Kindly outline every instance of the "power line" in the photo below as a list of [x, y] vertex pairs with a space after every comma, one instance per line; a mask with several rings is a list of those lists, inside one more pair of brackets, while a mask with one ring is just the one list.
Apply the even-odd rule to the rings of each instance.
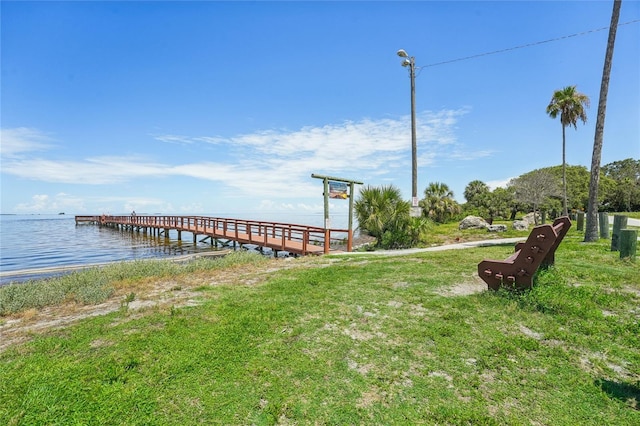
[[[437, 66], [481, 57], [515, 50], [562, 40], [574, 37], [581, 36], [609, 29], [608, 25], [607, 27], [598, 28], [569, 35], [541, 41], [526, 44], [494, 51], [474, 55], [441, 62], [421, 66], [420, 68], [424, 68]], [[619, 24], [618, 27], [634, 23], [640, 22], [640, 19], [638, 19]]]

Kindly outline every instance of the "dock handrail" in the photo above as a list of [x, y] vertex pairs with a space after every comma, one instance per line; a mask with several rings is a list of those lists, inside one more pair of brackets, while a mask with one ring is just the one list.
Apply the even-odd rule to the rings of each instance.
[[[102, 225], [117, 225], [135, 228], [150, 228], [191, 232], [200, 235], [207, 235], [213, 238], [230, 239], [243, 244], [253, 244], [283, 251], [287, 251], [299, 254], [314, 254], [329, 253], [332, 240], [338, 240], [351, 237], [349, 229], [334, 229], [326, 230], [321, 227], [270, 221], [264, 221], [202, 216], [152, 215], [94, 215], [92, 216], [76, 216], [76, 223], [94, 223]], [[340, 238], [335, 235], [344, 236]]]

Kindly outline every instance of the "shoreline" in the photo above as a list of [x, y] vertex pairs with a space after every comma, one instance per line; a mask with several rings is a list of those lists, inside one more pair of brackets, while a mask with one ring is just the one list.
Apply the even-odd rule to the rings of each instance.
[[[140, 261], [163, 260], [174, 262], [179, 262], [191, 260], [192, 258], [207, 257], [220, 257], [225, 256], [232, 251], [231, 250], [222, 250], [198, 253], [193, 253], [185, 255], [169, 257], [120, 260], [87, 264], [66, 265], [8, 271], [0, 271], [0, 279], [4, 280], [14, 277], [18, 278], [22, 277], [35, 276], [35, 278], [46, 278], [50, 275], [62, 274], [97, 267], [102, 267], [118, 263], [131, 263]], [[9, 281], [5, 283], [0, 282], [0, 287], [17, 283], [21, 283], [24, 281]]]

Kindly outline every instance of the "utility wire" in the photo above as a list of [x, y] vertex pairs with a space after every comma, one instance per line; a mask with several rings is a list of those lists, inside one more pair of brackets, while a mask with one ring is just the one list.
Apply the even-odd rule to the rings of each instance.
[[[469, 56], [421, 66], [420, 68], [424, 68], [437, 66], [471, 59], [505, 52], [543, 44], [557, 41], [584, 35], [609, 29], [609, 26], [595, 29], [560, 37], [526, 44], [513, 47]], [[619, 24], [618, 27], [634, 23], [640, 22], [640, 19], [637, 19]]]

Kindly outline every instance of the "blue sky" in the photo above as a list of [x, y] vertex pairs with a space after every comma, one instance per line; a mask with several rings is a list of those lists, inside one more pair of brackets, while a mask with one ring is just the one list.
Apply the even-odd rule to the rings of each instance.
[[[567, 131], [567, 164], [590, 167], [600, 83], [608, 31], [592, 31], [609, 25], [613, 1], [461, 2], [57, 2], [1, 1], [1, 213], [119, 214], [135, 210], [140, 213], [197, 214], [318, 224], [323, 214], [322, 181], [311, 178], [311, 173], [354, 179], [369, 185], [395, 184], [407, 199], [411, 198], [410, 79], [395, 52], [402, 48], [417, 59], [416, 93], [419, 196], [430, 182], [446, 182], [462, 203], [464, 187], [475, 178], [495, 186], [532, 169], [561, 164], [561, 124], [544, 113], [553, 91], [571, 84], [592, 98], [588, 124]], [[609, 94], [602, 164], [640, 155], [640, 21], [618, 28]], [[436, 63], [577, 34], [585, 34], [492, 55], [432, 66]], [[624, 0], [619, 23], [640, 19], [640, 2]], [[349, 203], [332, 199], [330, 212], [339, 224], [345, 218]]]

